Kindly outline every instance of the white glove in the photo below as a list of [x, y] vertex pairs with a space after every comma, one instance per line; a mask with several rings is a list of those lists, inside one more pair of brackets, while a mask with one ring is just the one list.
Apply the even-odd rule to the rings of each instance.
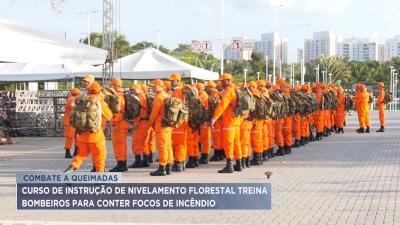
[[215, 120], [213, 118], [211, 121], [211, 128], [213, 128], [215, 123]]

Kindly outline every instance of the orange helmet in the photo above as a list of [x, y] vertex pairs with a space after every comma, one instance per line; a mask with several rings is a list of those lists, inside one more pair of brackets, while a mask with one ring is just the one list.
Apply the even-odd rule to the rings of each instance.
[[79, 89], [78, 88], [75, 88], [71, 89], [71, 94], [74, 95], [80, 95], [81, 93]]
[[204, 84], [200, 83], [197, 83], [196, 86], [196, 88], [200, 91], [204, 90], [205, 87]]
[[206, 83], [206, 87], [216, 87], [216, 83], [213, 81], [209, 81]]
[[89, 89], [89, 93], [92, 94], [99, 94], [101, 92], [102, 88], [99, 83], [95, 82], [94, 83], [90, 85]]
[[170, 75], [169, 80], [173, 81], [173, 80], [177, 81], [181, 81], [181, 76], [179, 74], [175, 73], [174, 73]]
[[383, 82], [380, 82], [376, 85], [379, 87], [383, 88], [384, 87], [384, 83]]

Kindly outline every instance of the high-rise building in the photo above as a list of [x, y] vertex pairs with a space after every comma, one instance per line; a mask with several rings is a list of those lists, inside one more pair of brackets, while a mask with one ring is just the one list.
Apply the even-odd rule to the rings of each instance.
[[378, 59], [378, 47], [376, 42], [371, 42], [367, 39], [360, 39], [353, 38], [349, 39], [346, 39], [342, 41], [337, 43], [337, 56], [343, 58], [344, 58], [350, 61], [357, 61], [361, 62], [368, 61], [377, 61]]
[[268, 58], [269, 60], [273, 60], [274, 56], [274, 47], [275, 49], [275, 55], [276, 65], [278, 65], [279, 61], [283, 64], [287, 64], [288, 62], [288, 39], [282, 36], [279, 33], [275, 32], [273, 33], [265, 33], [261, 35], [261, 40], [255, 42], [255, 51], [263, 52]]
[[[224, 51], [224, 59], [231, 60], [247, 60], [245, 61], [251, 60], [251, 55], [253, 51], [253, 49], [245, 48], [241, 50], [235, 50], [232, 46], [232, 44], [231, 44], [225, 48]], [[234, 40], [238, 40], [247, 45], [253, 45], [254, 47], [254, 41], [253, 39], [249, 39], [246, 37], [234, 37], [236, 38], [232, 38], [232, 43]]]
[[315, 60], [321, 57], [322, 56], [332, 56], [336, 55], [336, 43], [341, 40], [340, 39], [340, 38], [334, 35], [332, 31], [323, 31], [319, 32], [314, 32], [313, 34], [313, 38], [311, 39], [306, 39], [304, 42], [304, 48], [305, 62], [309, 62], [313, 60]]
[[396, 36], [392, 39], [390, 39], [385, 42], [384, 57], [384, 61], [388, 61], [392, 59], [393, 57], [397, 57], [400, 56], [400, 35], [399, 35], [397, 36]]
[[297, 49], [297, 63], [300, 64], [301, 64], [301, 61], [303, 57], [303, 49]]
[[386, 47], [385, 44], [379, 44], [377, 48], [378, 50], [378, 61], [381, 63], [383, 63], [388, 60], [386, 60], [387, 56], [386, 56], [388, 51], [386, 51]]

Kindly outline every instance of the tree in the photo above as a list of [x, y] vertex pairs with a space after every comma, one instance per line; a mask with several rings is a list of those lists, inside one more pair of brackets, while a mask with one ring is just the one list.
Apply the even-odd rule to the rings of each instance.
[[[114, 35], [114, 46], [116, 57], [119, 58], [123, 57], [132, 53], [132, 48], [131, 50], [130, 44], [126, 39], [125, 35], [121, 35], [116, 33]], [[90, 34], [91, 47], [92, 46], [99, 48], [102, 48], [103, 46], [102, 34], [94, 32]], [[88, 42], [87, 38], [84, 39], [79, 41], [86, 44], [88, 43]]]

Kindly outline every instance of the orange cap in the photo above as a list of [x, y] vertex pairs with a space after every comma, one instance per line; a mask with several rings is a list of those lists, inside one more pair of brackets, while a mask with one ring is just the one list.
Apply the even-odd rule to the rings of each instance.
[[204, 90], [205, 87], [204, 84], [200, 83], [197, 83], [196, 86], [197, 89], [200, 90]]
[[122, 87], [122, 80], [118, 78], [114, 78], [111, 80], [111, 84], [119, 87]]
[[384, 83], [380, 82], [376, 85], [379, 87], [384, 87]]
[[159, 86], [164, 87], [164, 82], [162, 80], [158, 79], [154, 80], [153, 80], [150, 85], [152, 87], [154, 87]]
[[130, 88], [130, 90], [137, 89], [142, 90], [142, 85], [138, 83], [133, 84]]
[[279, 90], [280, 88], [280, 86], [278, 85], [273, 85], [271, 89], [273, 90], [271, 91]]
[[221, 86], [222, 84], [222, 82], [218, 80], [217, 82], [216, 80], [216, 86]]
[[213, 81], [209, 81], [206, 83], [206, 87], [216, 87], [216, 83]]
[[145, 84], [141, 84], [141, 89], [145, 92], [147, 92], [148, 88]]
[[258, 82], [262, 80], [260, 80], [256, 83], [255, 81], [250, 81], [246, 84], [250, 87], [258, 88], [257, 87], [257, 83], [260, 83]]
[[343, 90], [343, 87], [341, 86], [337, 86], [337, 90], [340, 92], [344, 91]]
[[71, 89], [71, 94], [74, 95], [79, 95], [81, 93], [79, 89], [78, 88], [75, 88]]
[[171, 82], [169, 81], [164, 81], [164, 88], [166, 89], [170, 89], [171, 87]]
[[83, 80], [88, 82], [92, 82], [95, 81], [95, 77], [92, 75], [87, 75]]
[[221, 81], [224, 80], [229, 80], [227, 79], [232, 80], [232, 75], [228, 73], [223, 73], [225, 74], [222, 74], [219, 80]]
[[181, 81], [181, 76], [179, 74], [175, 73], [174, 73], [170, 75], [169, 80], [174, 81], [174, 80], [177, 81]]
[[260, 86], [265, 87], [266, 86], [266, 82], [263, 80], [258, 80], [257, 85]]
[[267, 80], [265, 81], [266, 85], [267, 86], [271, 86], [272, 85], [271, 81]]
[[236, 87], [239, 88], [243, 87], [245, 85], [241, 82], [240, 82], [236, 84]]
[[95, 82], [89, 87], [89, 93], [92, 94], [99, 94], [102, 88], [99, 83]]

